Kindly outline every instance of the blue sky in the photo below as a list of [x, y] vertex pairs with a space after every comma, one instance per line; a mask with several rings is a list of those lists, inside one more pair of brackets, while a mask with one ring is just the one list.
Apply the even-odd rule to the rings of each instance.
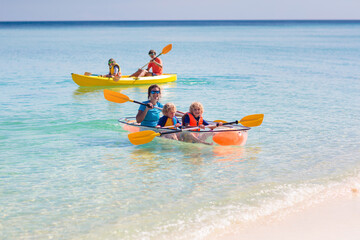
[[0, 21], [44, 21], [48, 20], [52, 21], [63, 20], [203, 20], [238, 19], [242, 20], [263, 19], [360, 19], [360, 0], [246, 0], [139, 0], [116, 0], [110, 1], [92, 0], [0, 0]]

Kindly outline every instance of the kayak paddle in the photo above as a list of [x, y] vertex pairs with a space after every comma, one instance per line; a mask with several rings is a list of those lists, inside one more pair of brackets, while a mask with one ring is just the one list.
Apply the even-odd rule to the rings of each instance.
[[[106, 89], [104, 89], [104, 96], [106, 100], [117, 103], [124, 103], [130, 101], [128, 102], [133, 102], [138, 104], [150, 107], [149, 105], [141, 102], [136, 101], [131, 99], [127, 96], [121, 93], [113, 91]], [[162, 110], [163, 109], [156, 106], [153, 107], [160, 110]]]
[[150, 130], [144, 130], [146, 131], [136, 132], [128, 134], [128, 137], [131, 143], [135, 145], [139, 145], [148, 143], [152, 141], [155, 137], [160, 136], [165, 134], [169, 134], [178, 132], [182, 132], [183, 130], [170, 131], [161, 133], [158, 133], [154, 131]]
[[237, 120], [233, 122], [227, 122], [223, 120], [216, 120], [213, 122], [222, 122], [223, 124], [224, 125], [239, 124], [239, 123], [246, 127], [253, 127], [260, 126], [262, 123], [263, 122], [264, 114], [252, 114], [254, 115], [249, 115], [244, 117], [239, 121]]
[[157, 132], [150, 130], [146, 130], [138, 132], [136, 132], [128, 134], [128, 137], [131, 143], [135, 145], [140, 145], [148, 143], [152, 141], [155, 137], [160, 136], [167, 134], [170, 134], [179, 132], [190, 131], [195, 130], [201, 128], [197, 126], [197, 127], [188, 128], [184, 129], [180, 129], [171, 131], [163, 132]]
[[[186, 131], [191, 131], [201, 128], [198, 126], [194, 127], [182, 129], [171, 131], [163, 132], [161, 133], [150, 130], [141, 131], [128, 134], [128, 137], [131, 143], [135, 145], [139, 145], [148, 143], [152, 141], [155, 137], [165, 135], [163, 134], [168, 134]], [[241, 120], [246, 119], [255, 119], [254, 115], [250, 115], [245, 117]], [[222, 124], [224, 125], [228, 125], [237, 123], [239, 121], [235, 121], [236, 122], [227, 123]], [[204, 127], [218, 127], [218, 125], [208, 125]], [[231, 145], [229, 144], [219, 144], [222, 145]], [[255, 125], [255, 122], [253, 122], [252, 125]], [[218, 143], [220, 141], [216, 141], [217, 144]]]
[[[117, 103], [133, 102], [141, 105], [148, 106], [147, 104], [130, 99], [127, 95], [121, 93], [106, 89], [104, 89], [104, 96], [106, 100]], [[160, 110], [162, 110], [163, 109], [156, 106], [153, 107]], [[183, 114], [185, 113], [178, 111], [177, 111], [178, 113]]]
[[[172, 44], [168, 44], [168, 45], [164, 47], [161, 53], [157, 55], [154, 59], [155, 59], [161, 55], [163, 54], [167, 54], [170, 50], [171, 52], [172, 46]], [[142, 69], [148, 65], [149, 63], [148, 61], [148, 63], [144, 65], [141, 69]]]

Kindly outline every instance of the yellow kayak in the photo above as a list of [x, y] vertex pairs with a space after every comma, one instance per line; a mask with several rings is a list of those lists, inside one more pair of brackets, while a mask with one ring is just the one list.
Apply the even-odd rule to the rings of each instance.
[[175, 74], [165, 74], [157, 76], [140, 77], [140, 78], [126, 76], [121, 76], [121, 77], [118, 81], [114, 81], [113, 78], [102, 77], [94, 75], [89, 76], [72, 73], [72, 78], [74, 82], [80, 86], [106, 86], [129, 85], [152, 84], [158, 83], [171, 82], [178, 80], [177, 79], [177, 75]]

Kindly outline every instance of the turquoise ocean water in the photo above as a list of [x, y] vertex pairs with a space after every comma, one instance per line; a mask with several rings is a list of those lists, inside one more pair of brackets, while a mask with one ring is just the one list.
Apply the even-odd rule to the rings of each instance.
[[[240, 227], [259, 221], [266, 216], [279, 216], [302, 206], [307, 206], [334, 197], [350, 194], [352, 188], [360, 188], [360, 21], [193, 21], [175, 22], [80, 22], [0, 23], [0, 239], [201, 239], [232, 226]], [[174, 102], [179, 110], [186, 111], [192, 101], [201, 101], [205, 107], [205, 119], [238, 120], [249, 114], [265, 113], [264, 124], [250, 130], [247, 144], [243, 147], [224, 147], [176, 142], [157, 138], [147, 145], [135, 146], [127, 140], [127, 134], [117, 122], [118, 118], [135, 115], [139, 106], [133, 103], [116, 104], [104, 100], [102, 88], [80, 88], [72, 80], [70, 74], [89, 72], [103, 74], [107, 72], [107, 60], [112, 57], [120, 63], [123, 74], [130, 74], [148, 61], [147, 52], [152, 48], [159, 52], [169, 43], [173, 44], [172, 51], [162, 56], [165, 72], [178, 74], [178, 82], [161, 85], [163, 89], [162, 103]], [[111, 88], [139, 101], [146, 100], [147, 86]]]

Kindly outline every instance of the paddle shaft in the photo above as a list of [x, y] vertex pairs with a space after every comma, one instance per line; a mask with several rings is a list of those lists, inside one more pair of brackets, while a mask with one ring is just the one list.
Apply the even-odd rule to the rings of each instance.
[[[144, 104], [146, 103], [139, 102], [135, 100], [129, 100], [131, 101], [138, 104], [146, 106], [150, 108], [151, 108], [151, 106], [148, 104]], [[157, 109], [162, 110], [162, 108], [155, 106], [153, 106], [153, 108]]]
[[[130, 100], [128, 101], [132, 101], [132, 102], [146, 106], [150, 108], [150, 105], [148, 104], [144, 104], [146, 103], [139, 102], [135, 100]], [[164, 109], [156, 106], [153, 106], [154, 108], [159, 110], [163, 110]], [[175, 111], [178, 113], [183, 115], [186, 114], [180, 111]]]
[[238, 124], [239, 122], [237, 119], [236, 121], [224, 123], [222, 124], [225, 125]]
[[[155, 57], [155, 58], [150, 61], [150, 62], [153, 61], [161, 55], [163, 54], [167, 54], [170, 50], [171, 52], [172, 46], [172, 44], [169, 44], [163, 48], [161, 53]], [[141, 69], [142, 69], [150, 63], [148, 63], [144, 65]]]
[[178, 130], [170, 131], [166, 132], [162, 132], [161, 131], [160, 136], [162, 135], [176, 133], [184, 131], [182, 130], [184, 129], [180, 129]]
[[149, 62], [146, 64], [140, 69], [142, 69], [148, 65], [151, 61], [155, 61], [155, 59], [159, 57], [159, 56], [163, 54], [161, 53], [158, 55]]
[[[188, 128], [184, 128], [172, 131], [165, 132], [161, 132], [160, 135], [161, 137], [161, 135], [174, 133], [186, 131], [190, 131], [200, 129], [200, 127], [198, 126], [196, 127]], [[207, 125], [207, 126], [204, 127], [212, 126], [211, 127], [215, 126], [214, 127], [217, 125]]]
[[[199, 127], [185, 128], [172, 131], [162, 132], [158, 133], [161, 134], [158, 136], [162, 136], [162, 135], [175, 133], [187, 131], [191, 131], [199, 129], [201, 127], [197, 126]], [[206, 125], [208, 126], [204, 126], [207, 127], [217, 127], [217, 125]]]
[[176, 133], [180, 132], [189, 131], [195, 130], [201, 128], [199, 127], [194, 127], [192, 128], [187, 128], [175, 130], [174, 131], [162, 132], [159, 133], [161, 137], [161, 135]]

